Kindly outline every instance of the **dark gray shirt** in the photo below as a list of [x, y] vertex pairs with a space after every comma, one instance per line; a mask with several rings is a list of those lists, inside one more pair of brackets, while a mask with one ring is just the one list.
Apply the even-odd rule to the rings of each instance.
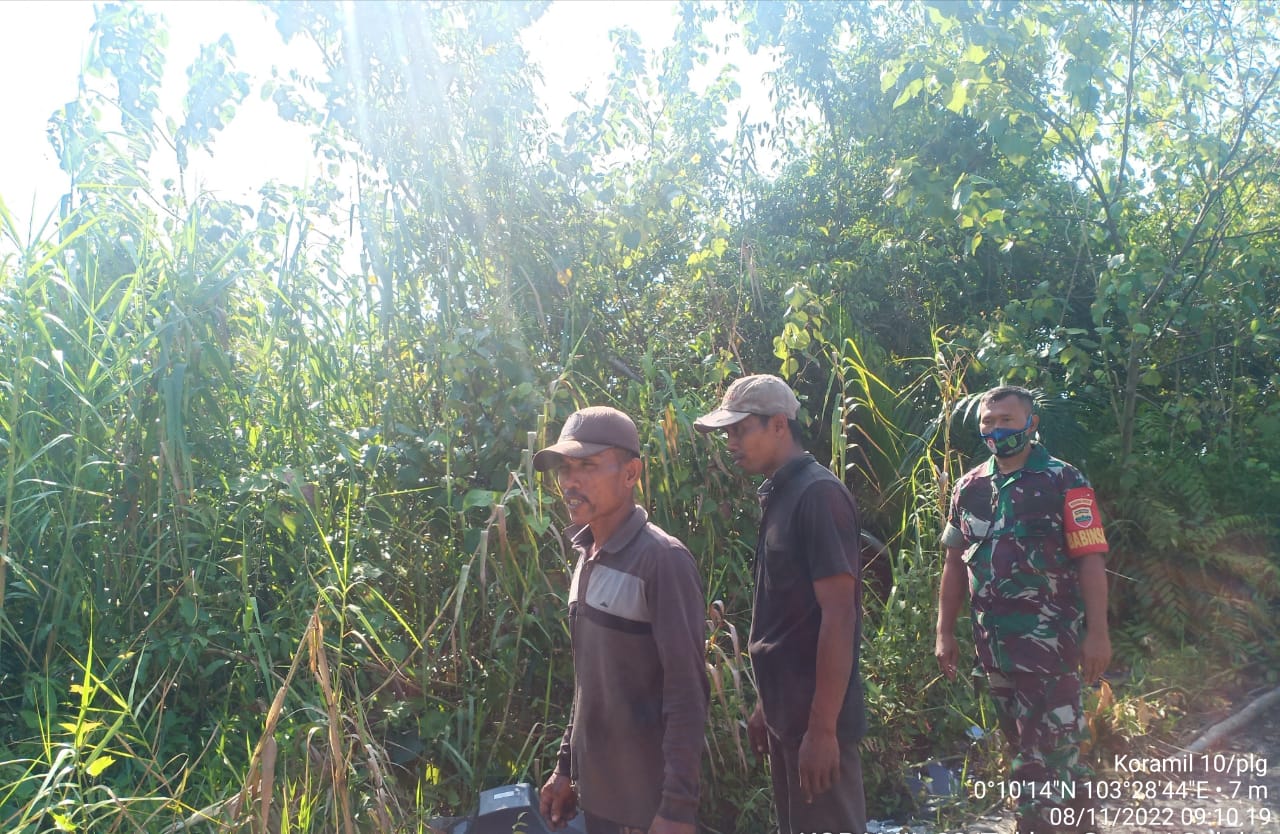
[[705, 663], [705, 601], [695, 562], [683, 544], [647, 520], [646, 512], [638, 506], [592, 560], [585, 556], [593, 541], [589, 527], [570, 532], [579, 557], [570, 589], [569, 602], [575, 681], [573, 713], [562, 744], [558, 771], [568, 770], [577, 783], [583, 809], [629, 827], [647, 828], [655, 814], [680, 822], [693, 822], [697, 807], [700, 765], [709, 695]]
[[861, 567], [860, 532], [855, 502], [847, 487], [809, 454], [788, 460], [761, 488], [762, 520], [756, 551], [756, 586], [749, 649], [767, 725], [778, 738], [798, 742], [807, 729], [811, 705], [816, 689], [817, 643], [823, 615], [812, 584], [818, 580], [846, 572], [858, 580], [856, 587], [858, 615], [852, 636], [853, 662], [843, 705], [837, 719], [837, 736], [846, 739], [860, 739], [865, 730], [864, 697], [860, 679], [859, 656], [861, 633]]

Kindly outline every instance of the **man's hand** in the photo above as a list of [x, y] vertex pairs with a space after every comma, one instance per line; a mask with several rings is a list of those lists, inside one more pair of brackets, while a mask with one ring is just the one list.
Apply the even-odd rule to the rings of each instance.
[[955, 680], [957, 675], [958, 643], [953, 634], [948, 632], [939, 632], [936, 639], [935, 648], [935, 655], [941, 671], [948, 680]]
[[812, 802], [813, 798], [827, 791], [838, 780], [840, 772], [839, 745], [834, 731], [822, 731], [811, 728], [804, 734], [799, 750], [799, 781], [806, 802]]
[[563, 827], [577, 815], [577, 795], [569, 777], [554, 772], [541, 789], [540, 796], [540, 812], [554, 831]]
[[689, 823], [675, 822], [661, 816], [655, 816], [648, 830], [648, 834], [696, 834], [695, 824]]
[[1109, 665], [1112, 653], [1108, 632], [1104, 630], [1088, 630], [1082, 645], [1081, 656], [1082, 673], [1085, 683], [1092, 684], [1099, 679]]
[[757, 701], [754, 709], [747, 722], [747, 731], [749, 743], [759, 762], [764, 762], [768, 754], [768, 732], [761, 703]]

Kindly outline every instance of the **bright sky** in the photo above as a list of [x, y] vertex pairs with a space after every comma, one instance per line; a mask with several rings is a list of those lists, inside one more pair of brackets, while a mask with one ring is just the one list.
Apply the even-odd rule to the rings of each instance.
[[[90, 44], [94, 10], [92, 2], [20, 0], [0, 3], [0, 76], [9, 80], [1, 94], [5, 121], [5, 150], [0, 167], [0, 194], [23, 229], [29, 219], [39, 226], [54, 209], [66, 185], [66, 175], [60, 171], [46, 132], [50, 113], [76, 96], [78, 75]], [[253, 87], [270, 75], [271, 66], [307, 56], [301, 42], [286, 47], [268, 20], [266, 9], [250, 2], [153, 2], [145, 5], [161, 11], [169, 23], [170, 39], [161, 109], [176, 116], [183, 91], [184, 71], [197, 54], [200, 43], [213, 42], [223, 32], [230, 33], [236, 47], [238, 68], [250, 73]], [[215, 141], [213, 158], [201, 153], [192, 159], [193, 177], [229, 194], [247, 194], [272, 177], [300, 184], [306, 177], [309, 159], [304, 130], [279, 120], [270, 104], [251, 93], [231, 127]], [[272, 131], [272, 142], [261, 142], [263, 129]]]
[[[252, 204], [257, 188], [272, 178], [300, 186], [312, 172], [313, 165], [305, 130], [277, 118], [273, 105], [258, 96], [261, 83], [271, 76], [272, 67], [318, 68], [320, 60], [302, 37], [285, 46], [264, 6], [244, 0], [149, 0], [143, 5], [164, 15], [170, 32], [161, 110], [176, 117], [184, 90], [185, 71], [202, 45], [228, 32], [235, 44], [237, 68], [250, 74], [251, 91], [232, 124], [215, 139], [211, 154], [194, 154], [189, 168], [191, 183]], [[8, 0], [0, 3], [0, 78], [5, 79], [0, 105], [4, 126], [4, 152], [0, 157], [0, 195], [24, 232], [30, 222], [37, 229], [54, 211], [67, 183], [45, 134], [50, 113], [75, 96], [78, 74], [91, 40], [94, 4], [83, 0]], [[600, 88], [613, 62], [608, 30], [624, 25], [636, 30], [647, 48], [658, 49], [670, 42], [675, 23], [675, 2], [648, 0], [556, 0], [536, 25], [526, 32], [525, 46], [542, 68], [545, 83], [544, 100], [551, 123], [557, 126], [570, 109], [574, 90]], [[733, 58], [742, 66], [753, 63], [741, 48]]]

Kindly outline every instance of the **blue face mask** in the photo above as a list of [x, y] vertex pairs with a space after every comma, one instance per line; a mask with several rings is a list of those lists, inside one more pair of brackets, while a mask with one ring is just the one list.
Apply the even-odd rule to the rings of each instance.
[[1023, 450], [1030, 441], [1030, 431], [1032, 423], [1032, 417], [1028, 416], [1026, 425], [1020, 429], [1010, 428], [995, 428], [989, 433], [979, 433], [989, 450], [998, 457], [1008, 457], [1017, 454]]

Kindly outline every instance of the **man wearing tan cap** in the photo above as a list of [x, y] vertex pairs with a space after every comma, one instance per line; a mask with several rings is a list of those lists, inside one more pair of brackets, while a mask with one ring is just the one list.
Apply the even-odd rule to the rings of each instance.
[[865, 809], [858, 744], [865, 731], [864, 702], [859, 670], [861, 612], [860, 533], [855, 501], [844, 484], [802, 448], [797, 418], [799, 403], [789, 386], [777, 376], [757, 375], [740, 378], [729, 387], [719, 408], [694, 422], [700, 432], [724, 431], [735, 463], [748, 474], [766, 476], [758, 491], [762, 512], [755, 559], [755, 591], [749, 649], [760, 698], [747, 725], [751, 744], [758, 755], [768, 754], [780, 834], [822, 831], [865, 832]]
[[685, 545], [648, 521], [646, 511], [634, 503], [634, 490], [642, 469], [637, 429], [628, 415], [609, 407], [586, 407], [567, 419], [558, 441], [534, 455], [534, 468], [553, 472], [572, 523], [567, 530], [578, 556], [569, 592], [569, 618], [575, 677], [573, 706], [554, 771], [541, 790], [541, 811], [554, 828], [561, 828], [582, 804], [588, 834], [693, 834], [709, 689], [705, 668], [705, 602], [697, 567]]

